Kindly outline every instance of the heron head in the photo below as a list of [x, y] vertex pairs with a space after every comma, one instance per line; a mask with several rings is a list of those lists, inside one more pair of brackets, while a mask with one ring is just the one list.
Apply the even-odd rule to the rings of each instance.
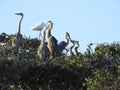
[[18, 15], [23, 16], [25, 14], [21, 13], [15, 13], [15, 15]]
[[49, 20], [49, 21], [46, 22], [52, 24], [53, 24], [53, 22]]
[[51, 25], [55, 24], [53, 22], [49, 20], [49, 22], [48, 20], [46, 24], [49, 25], [50, 24]]
[[47, 21], [46, 25], [45, 25], [48, 30], [49, 26], [52, 30], [53, 26], [54, 23], [53, 22], [49, 20], [50, 21]]
[[1, 36], [9, 36], [7, 34], [3, 32], [2, 34], [1, 32]]
[[93, 43], [88, 44], [91, 45], [93, 45]]
[[68, 32], [66, 32], [65, 35], [66, 37], [70, 38], [70, 36]]

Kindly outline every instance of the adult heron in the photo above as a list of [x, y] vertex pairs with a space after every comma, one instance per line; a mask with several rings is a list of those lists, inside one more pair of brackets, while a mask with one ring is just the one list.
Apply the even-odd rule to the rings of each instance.
[[23, 19], [24, 14], [22, 13], [15, 13], [16, 15], [20, 15], [21, 17], [21, 19], [20, 19], [17, 31], [15, 34], [15, 35], [12, 40], [12, 46], [15, 50], [15, 52], [18, 60], [18, 52], [20, 45], [21, 47], [22, 40], [21, 27], [21, 23]]
[[47, 31], [48, 29], [46, 37], [47, 38], [48, 46], [47, 44], [50, 54], [50, 58], [52, 58], [58, 55], [58, 47], [57, 42], [58, 42], [56, 38], [55, 37], [51, 35], [51, 31], [53, 27], [53, 25], [52, 21], [48, 21], [46, 24], [48, 27]]

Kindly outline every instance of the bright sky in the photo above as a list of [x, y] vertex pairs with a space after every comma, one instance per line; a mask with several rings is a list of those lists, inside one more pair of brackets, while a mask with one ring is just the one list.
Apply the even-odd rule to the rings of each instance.
[[65, 40], [64, 38], [64, 34], [65, 32], [69, 32], [71, 36], [72, 39], [77, 40], [80, 42], [80, 47], [79, 51], [84, 52], [86, 45], [92, 42], [95, 43], [102, 43], [106, 42], [111, 43], [114, 41], [120, 41], [120, 0], [1, 0], [0, 3], [0, 33], [5, 32], [8, 34], [14, 34], [16, 31], [20, 17], [13, 14], [18, 12], [22, 12], [24, 13], [24, 17], [22, 22], [21, 31], [22, 34], [28, 36], [34, 37], [38, 37], [39, 32], [31, 30], [31, 27], [39, 22], [46, 22], [50, 20], [54, 23], [54, 27], [52, 30], [52, 35], [56, 37], [59, 42]]

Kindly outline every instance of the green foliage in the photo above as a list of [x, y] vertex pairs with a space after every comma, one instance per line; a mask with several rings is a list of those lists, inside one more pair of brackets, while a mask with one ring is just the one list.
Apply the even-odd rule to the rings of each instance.
[[5, 42], [6, 43], [4, 46], [0, 46], [0, 90], [120, 90], [120, 43], [102, 44], [96, 46], [95, 51], [89, 55], [87, 54], [81, 54], [77, 57], [71, 58], [63, 56], [57, 57], [50, 60], [42, 61], [39, 60], [36, 55], [37, 48], [40, 43], [41, 42], [37, 39], [33, 39], [25, 37], [24, 37], [22, 42], [21, 49], [19, 52], [19, 59], [21, 60], [16, 60], [15, 56], [11, 47], [11, 40], [13, 35], [12, 35], [7, 38]]

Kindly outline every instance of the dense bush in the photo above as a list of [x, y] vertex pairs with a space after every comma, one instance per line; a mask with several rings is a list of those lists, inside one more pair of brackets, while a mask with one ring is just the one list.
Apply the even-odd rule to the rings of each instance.
[[53, 60], [40, 61], [36, 56], [36, 54], [37, 48], [33, 48], [39, 45], [40, 41], [36, 39], [26, 38], [23, 39], [22, 48], [19, 55], [19, 60], [16, 60], [15, 56], [11, 47], [11, 37], [8, 37], [6, 41], [5, 42], [5, 46], [0, 46], [0, 90], [120, 90], [120, 43], [102, 44], [96, 46], [95, 51], [89, 55], [89, 53], [85, 53], [81, 54], [77, 57], [71, 58], [63, 56], [58, 57], [51, 59]]

